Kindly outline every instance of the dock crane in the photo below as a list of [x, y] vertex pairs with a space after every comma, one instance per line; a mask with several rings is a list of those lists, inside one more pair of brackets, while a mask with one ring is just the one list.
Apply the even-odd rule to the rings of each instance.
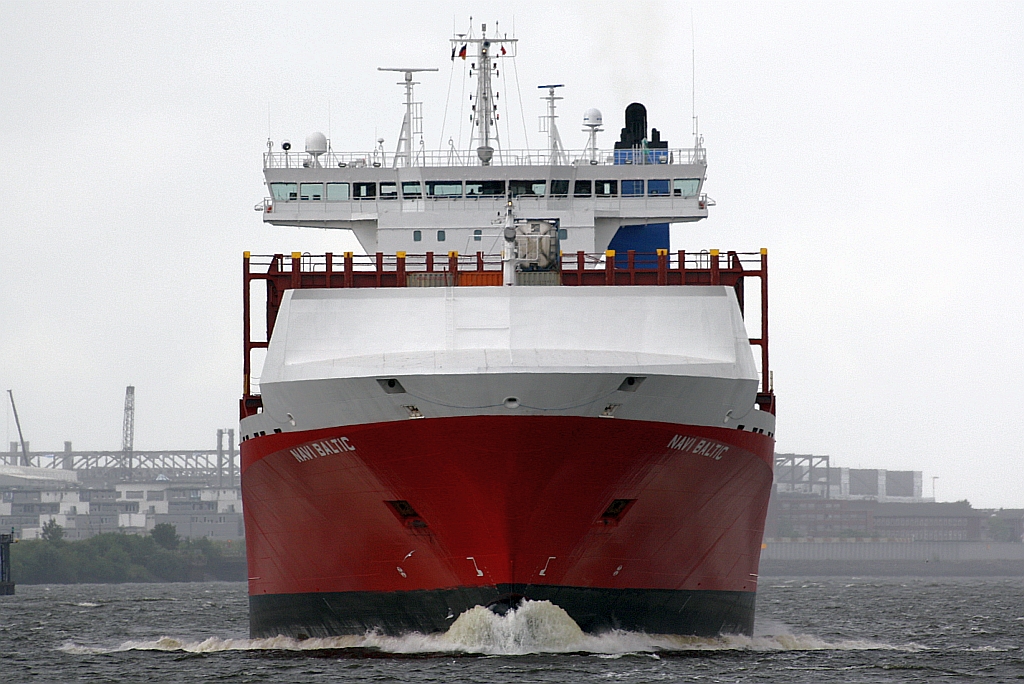
[[18, 432], [20, 444], [22, 452], [22, 461], [21, 465], [26, 466], [31, 466], [25, 442], [23, 436], [17, 411], [13, 396], [12, 389], [7, 390], [9, 396]]

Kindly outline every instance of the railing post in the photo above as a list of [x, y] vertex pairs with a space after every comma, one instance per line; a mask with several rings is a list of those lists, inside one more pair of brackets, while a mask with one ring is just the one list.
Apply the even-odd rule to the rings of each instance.
[[629, 275], [629, 285], [635, 285], [635, 250], [627, 250], [627, 268]]
[[448, 256], [448, 275], [447, 280], [450, 286], [454, 286], [458, 284], [458, 251], [449, 251]]
[[481, 272], [484, 271], [484, 264], [483, 253], [480, 251], [476, 251], [476, 270]]
[[375, 257], [376, 287], [381, 287], [383, 268], [383, 252], [376, 252]]
[[325, 287], [330, 288], [331, 286], [333, 265], [333, 253], [327, 252], [325, 255]]
[[432, 273], [434, 269], [434, 254], [431, 250], [426, 253], [426, 260], [425, 269], [427, 273]]
[[761, 271], [760, 275], [761, 285], [761, 340], [762, 362], [762, 392], [770, 393], [769, 355], [768, 338], [768, 257], [766, 248], [761, 248], [760, 252], [761, 258]]
[[666, 285], [667, 283], [668, 249], [657, 249], [657, 285]]
[[615, 283], [614, 263], [615, 257], [615, 250], [606, 250], [605, 255], [606, 259], [605, 270], [606, 271], [605, 278], [605, 285], [614, 285]]
[[243, 254], [243, 351], [244, 355], [243, 364], [243, 409], [242, 414], [244, 418], [244, 398], [250, 394], [251, 351], [251, 327], [250, 296], [251, 279], [250, 272], [250, 259], [251, 253], [246, 250]]
[[719, 250], [713, 248], [710, 252], [710, 273], [711, 285], [720, 285]]
[[344, 252], [344, 287], [350, 288], [354, 286], [353, 260], [353, 252]]
[[396, 252], [396, 281], [397, 287], [407, 287], [406, 270], [406, 252], [402, 251]]
[[301, 286], [301, 252], [291, 252], [291, 289], [299, 289]]

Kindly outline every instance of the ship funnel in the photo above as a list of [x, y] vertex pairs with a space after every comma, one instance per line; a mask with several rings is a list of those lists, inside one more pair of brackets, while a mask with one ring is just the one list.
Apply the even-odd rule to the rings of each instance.
[[625, 109], [625, 126], [622, 130], [619, 144], [625, 148], [629, 148], [639, 146], [647, 137], [647, 114], [646, 109], [641, 103], [632, 103]]

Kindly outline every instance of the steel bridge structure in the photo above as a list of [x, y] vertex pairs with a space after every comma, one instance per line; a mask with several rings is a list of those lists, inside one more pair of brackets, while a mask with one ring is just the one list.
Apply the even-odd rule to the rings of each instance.
[[[14, 442], [10, 453], [0, 455], [0, 465], [26, 465], [32, 467], [76, 471], [80, 481], [100, 480], [117, 481], [151, 481], [161, 476], [171, 480], [204, 480], [212, 485], [230, 487], [239, 486], [240, 462], [235, 443], [235, 429], [217, 430], [217, 448], [210, 450], [194, 450], [184, 449], [151, 451], [127, 450], [95, 451], [73, 451], [70, 442], [65, 442], [65, 451], [28, 451], [24, 461]], [[227, 436], [227, 445], [223, 444]]]

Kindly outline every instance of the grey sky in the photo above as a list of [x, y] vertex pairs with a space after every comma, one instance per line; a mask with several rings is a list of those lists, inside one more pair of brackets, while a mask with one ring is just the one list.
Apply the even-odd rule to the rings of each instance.
[[[264, 227], [252, 206], [264, 196], [260, 156], [269, 135], [299, 143], [313, 129], [329, 132], [336, 150], [368, 150], [377, 136], [392, 150], [403, 115], [396, 75], [376, 72], [378, 65], [439, 67], [420, 79], [428, 147], [456, 136], [463, 112], [462, 66], [457, 59], [446, 118], [451, 27], [486, 21], [520, 37], [518, 75], [531, 145], [540, 146], [538, 83], [565, 83], [559, 121], [566, 146], [583, 147], [582, 112], [593, 105], [603, 111], [610, 146], [627, 103], [640, 100], [671, 145], [691, 145], [690, 9], [696, 18], [697, 109], [709, 156], [708, 193], [719, 203], [706, 223], [673, 228], [673, 248], [770, 249], [772, 364], [779, 401], [778, 450], [831, 454], [839, 465], [921, 470], [938, 477], [939, 499], [968, 498], [978, 506], [1024, 506], [1024, 468], [1015, 403], [1024, 384], [1024, 302], [1021, 295], [1024, 66], [1024, 5], [1009, 3], [649, 4], [625, 14], [631, 3], [381, 3], [225, 4], [0, 2], [0, 169], [5, 199], [0, 218], [0, 388], [14, 390], [26, 435], [34, 449], [119, 448], [124, 386], [137, 386], [136, 448], [212, 448], [217, 427], [235, 427], [241, 382], [240, 253], [359, 250], [347, 234]], [[513, 146], [522, 146], [523, 126], [511, 71], [501, 86]], [[17, 433], [6, 409], [9, 440]]]

